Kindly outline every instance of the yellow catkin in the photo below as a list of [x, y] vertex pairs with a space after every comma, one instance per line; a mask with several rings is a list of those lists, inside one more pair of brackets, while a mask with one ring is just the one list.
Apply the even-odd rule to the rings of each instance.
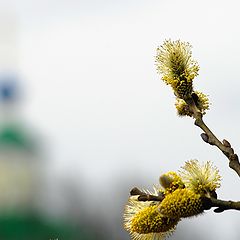
[[190, 96], [193, 90], [192, 83], [193, 79], [198, 75], [199, 67], [196, 61], [195, 62], [192, 58], [191, 45], [186, 42], [182, 42], [179, 40], [175, 41], [167, 40], [157, 49], [156, 62], [157, 70], [162, 76], [162, 80], [167, 84], [171, 86], [176, 96], [182, 99], [184, 99]]
[[180, 172], [180, 174], [186, 187], [199, 194], [204, 195], [215, 190], [220, 187], [221, 175], [220, 177], [219, 171], [210, 161], [200, 164], [198, 160], [194, 159], [194, 160], [187, 161]]
[[[198, 91], [194, 91], [192, 94], [192, 97], [194, 93], [194, 99], [196, 106], [198, 109], [203, 115], [206, 114], [206, 110], [209, 110], [209, 101], [207, 95], [203, 94], [203, 93]], [[175, 106], [177, 110], [177, 112], [179, 116], [193, 116], [193, 113], [189, 107], [189, 106], [184, 100], [180, 98], [176, 98]]]
[[132, 240], [164, 240], [174, 232], [177, 224], [180, 219], [173, 218], [169, 218], [161, 214], [158, 209], [159, 205], [159, 202], [149, 201], [138, 201], [138, 197], [130, 197], [125, 207], [123, 216], [124, 224], [124, 228], [128, 231], [130, 235]]
[[186, 189], [178, 189], [174, 191], [174, 192], [167, 195], [166, 195], [164, 199], [159, 206], [159, 209], [162, 214], [171, 218], [171, 217], [175, 217], [182, 218], [194, 216], [199, 214], [203, 212], [203, 207], [201, 199], [201, 195], [195, 193], [191, 190], [184, 188]]
[[184, 184], [181, 178], [177, 173], [173, 171], [170, 171], [160, 176], [159, 181], [163, 188], [164, 187], [165, 189], [164, 194], [167, 194], [172, 192], [179, 188], [184, 188]]
[[199, 91], [195, 91], [194, 93], [196, 94], [197, 98], [197, 100], [195, 101], [197, 108], [203, 113], [201, 114], [205, 114], [207, 109], [208, 111], [209, 109], [209, 100], [207, 95]]
[[131, 226], [131, 231], [137, 233], [144, 234], [156, 232], [156, 233], [161, 232], [166, 232], [173, 228], [177, 224], [179, 220], [178, 219], [166, 217], [161, 214], [158, 209], [158, 205], [153, 205], [155, 206], [150, 206], [137, 213], [132, 219]]
[[176, 99], [175, 106], [177, 110], [177, 114], [182, 117], [183, 116], [188, 116], [192, 117], [193, 116], [193, 112], [191, 111], [189, 106], [183, 99], [177, 98]]

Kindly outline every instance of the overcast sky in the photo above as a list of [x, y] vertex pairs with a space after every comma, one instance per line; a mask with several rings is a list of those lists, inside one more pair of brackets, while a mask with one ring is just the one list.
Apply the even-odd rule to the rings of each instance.
[[[17, 68], [25, 89], [24, 118], [40, 132], [49, 150], [48, 154], [54, 173], [63, 176], [71, 176], [77, 181], [83, 178], [85, 186], [96, 193], [102, 193], [100, 199], [110, 206], [113, 202], [103, 194], [116, 193], [123, 178], [128, 186], [125, 196], [121, 196], [121, 201], [127, 198], [129, 189], [133, 186], [148, 187], [157, 182], [160, 174], [169, 170], [177, 170], [187, 160], [196, 158], [202, 161], [211, 160], [218, 166], [223, 177], [222, 187], [219, 191], [219, 197], [223, 199], [240, 200], [240, 183], [236, 174], [228, 168], [227, 159], [215, 148], [204, 144], [198, 135], [202, 132], [193, 125], [193, 120], [189, 118], [178, 118], [174, 106], [174, 97], [169, 87], [165, 86], [156, 73], [154, 59], [156, 48], [166, 39], [189, 41], [193, 48], [193, 56], [200, 65], [199, 75], [195, 81], [195, 88], [209, 95], [212, 106], [204, 119], [220, 139], [227, 138], [238, 153], [240, 136], [239, 123], [240, 119], [239, 104], [240, 27], [239, 2], [234, 0], [192, 1], [188, 0], [112, 1], [40, 0], [0, 1], [4, 9], [17, 17], [18, 33], [17, 41], [19, 50]], [[210, 234], [201, 239], [239, 239], [239, 231], [240, 213], [231, 211], [217, 215], [209, 212], [203, 216], [192, 220], [198, 234], [202, 232]], [[127, 184], [125, 179], [139, 179], [139, 183], [129, 181]]]

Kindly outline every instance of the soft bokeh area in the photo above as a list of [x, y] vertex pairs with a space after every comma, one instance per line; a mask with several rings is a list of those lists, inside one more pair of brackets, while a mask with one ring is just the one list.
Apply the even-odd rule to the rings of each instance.
[[[178, 118], [174, 106], [174, 96], [169, 87], [162, 82], [156, 72], [154, 59], [156, 48], [166, 39], [189, 41], [193, 46], [193, 57], [199, 62], [200, 68], [199, 76], [195, 81], [195, 88], [209, 95], [211, 103], [211, 109], [205, 117], [206, 122], [220, 139], [227, 138], [238, 153], [240, 146], [239, 74], [240, 56], [239, 2], [232, 0], [225, 1], [155, 0], [108, 1], [86, 0], [43, 0], [39, 1], [23, 0], [0, 0], [0, 239], [7, 240], [51, 240], [126, 240], [131, 239], [122, 227], [122, 212], [132, 187], [150, 188], [158, 182], [159, 175], [170, 170], [176, 171], [188, 160], [196, 158], [202, 161], [211, 160], [218, 167], [223, 178], [222, 186], [218, 193], [219, 198], [226, 200], [240, 200], [240, 182], [236, 173], [229, 168], [227, 159], [215, 148], [204, 143], [199, 136], [202, 132], [194, 126], [192, 118]], [[239, 223], [240, 213], [236, 211], [227, 211], [218, 215], [211, 210], [198, 217], [181, 221], [171, 240], [181, 239], [236, 240], [240, 239]]]

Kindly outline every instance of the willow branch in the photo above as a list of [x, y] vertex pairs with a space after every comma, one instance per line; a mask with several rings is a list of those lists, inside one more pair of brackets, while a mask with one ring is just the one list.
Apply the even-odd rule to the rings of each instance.
[[227, 201], [214, 198], [205, 198], [205, 209], [209, 209], [213, 207], [218, 207], [213, 211], [217, 213], [218, 213], [222, 212], [226, 210], [240, 210], [240, 201], [236, 202], [232, 201]]
[[232, 148], [230, 143], [226, 140], [224, 139], [222, 143], [214, 134], [204, 122], [203, 119], [202, 115], [198, 108], [197, 108], [195, 103], [192, 97], [187, 99], [186, 100], [190, 108], [193, 113], [193, 117], [195, 120], [195, 125], [202, 129], [204, 133], [201, 134], [202, 139], [206, 142], [219, 148], [222, 152], [229, 160], [229, 167], [235, 171], [238, 175], [240, 178], [240, 165], [239, 160], [237, 154], [234, 153], [234, 149]]
[[[212, 207], [216, 207], [217, 208], [213, 211], [217, 213], [218, 213], [222, 212], [226, 210], [240, 210], [240, 201], [236, 202], [232, 201], [228, 201], [217, 199], [213, 197], [206, 197], [202, 198], [203, 202], [203, 206], [204, 210], [208, 210], [212, 208]], [[130, 195], [132, 196], [137, 195], [138, 197], [138, 201], [156, 201], [160, 202], [164, 199], [164, 195], [158, 195], [158, 196], [145, 193], [146, 192], [143, 192], [136, 187], [130, 191]]]

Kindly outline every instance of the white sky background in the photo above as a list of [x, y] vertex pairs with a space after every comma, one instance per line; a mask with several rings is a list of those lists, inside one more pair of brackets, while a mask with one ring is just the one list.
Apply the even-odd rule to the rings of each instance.
[[[26, 91], [25, 118], [45, 136], [53, 176], [70, 177], [80, 182], [79, 186], [85, 185], [90, 196], [97, 194], [99, 201], [104, 201], [103, 212], [109, 208], [114, 212], [115, 207], [119, 210], [127, 197], [129, 189], [134, 186], [149, 187], [158, 181], [159, 174], [169, 170], [177, 170], [187, 160], [194, 158], [204, 161], [211, 160], [219, 167], [223, 178], [222, 187], [219, 191], [219, 197], [223, 199], [240, 200], [240, 183], [236, 174], [228, 168], [228, 162], [218, 150], [203, 143], [198, 135], [202, 132], [193, 125], [193, 120], [189, 118], [177, 118], [174, 106], [174, 97], [169, 87], [164, 85], [155, 71], [154, 58], [156, 47], [162, 44], [165, 39], [179, 39], [190, 42], [193, 46], [193, 55], [200, 65], [199, 77], [195, 81], [195, 88], [207, 93], [212, 103], [211, 109], [205, 117], [206, 121], [220, 139], [227, 138], [238, 153], [240, 133], [239, 126], [240, 116], [239, 107], [240, 101], [239, 97], [240, 33], [239, 25], [240, 19], [238, 1], [189, 1], [185, 0], [131, 1], [81, 1], [65, 0], [59, 1], [51, 0], [33, 1], [22, 0], [1, 2], [6, 8], [15, 9], [19, 19], [19, 69]], [[193, 219], [189, 222], [197, 234], [209, 234], [201, 239], [239, 239], [240, 234], [237, 225], [240, 221], [240, 216], [238, 212], [231, 211], [218, 215], [209, 212], [203, 216]], [[116, 200], [117, 207], [113, 204], [114, 198], [121, 186], [121, 181], [130, 188], [125, 189], [126, 195]], [[111, 221], [119, 216], [108, 216]], [[99, 211], [100, 202], [94, 211]], [[175, 235], [174, 239], [178, 237], [178, 230]], [[193, 237], [186, 235], [186, 240]], [[178, 228], [184, 225], [184, 220]]]

